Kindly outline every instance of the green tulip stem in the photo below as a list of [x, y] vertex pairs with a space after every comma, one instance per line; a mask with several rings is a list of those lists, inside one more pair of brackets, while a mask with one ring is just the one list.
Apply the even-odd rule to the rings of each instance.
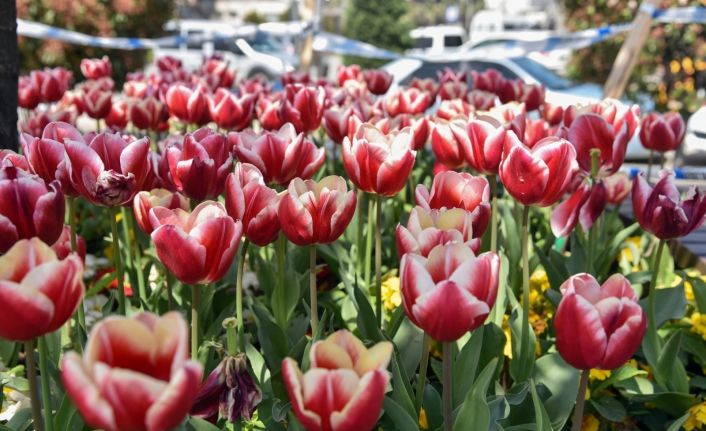
[[192, 300], [191, 303], [191, 359], [195, 361], [198, 360], [199, 336], [199, 313], [201, 292], [200, 291], [201, 287], [197, 285], [191, 285]]
[[100, 133], [101, 127], [101, 121], [100, 119], [96, 119], [96, 132], [99, 133]]
[[356, 241], [357, 249], [357, 273], [362, 276], [365, 260], [364, 245], [364, 219], [363, 217], [365, 193], [362, 189], [358, 189], [357, 194], [357, 204], [355, 216], [357, 220], [357, 237]]
[[316, 274], [316, 245], [312, 244], [309, 248], [309, 281], [310, 303], [310, 315], [312, 335], [313, 337], [317, 332], [319, 320], [318, 319], [317, 291]]
[[41, 384], [41, 393], [44, 417], [44, 424], [47, 431], [53, 431], [52, 409], [51, 398], [50, 378], [48, 365], [49, 361], [47, 342], [47, 335], [46, 335], [38, 339], [39, 364]]
[[175, 283], [175, 278], [171, 272], [165, 268], [166, 278], [165, 282], [168, 302], [168, 307], [169, 311], [174, 310], [173, 290], [173, 286]]
[[[128, 249], [132, 254], [134, 251], [133, 262], [133, 269], [135, 270], [137, 278], [138, 290], [141, 300], [146, 302], [148, 297], [142, 267], [142, 253], [137, 235], [138, 233], [135, 227], [134, 213], [130, 210], [126, 211], [123, 207], [123, 217], [126, 229], [127, 229], [127, 239]], [[133, 237], [135, 241], [131, 241]]]
[[376, 211], [375, 234], [375, 266], [376, 288], [376, 314], [378, 318], [378, 326], [382, 328], [383, 317], [382, 314], [382, 301], [381, 286], [382, 282], [381, 277], [382, 255], [382, 241], [381, 237], [382, 221], [382, 198], [378, 193], [376, 196]]
[[25, 352], [27, 377], [29, 384], [31, 407], [34, 427], [35, 431], [43, 431], [44, 429], [42, 421], [42, 416], [39, 395], [39, 389], [37, 385], [37, 375], [36, 364], [34, 356], [34, 340], [25, 341]]
[[497, 231], [498, 209], [497, 186], [497, 175], [490, 175], [489, 179], [491, 195], [491, 227], [490, 250], [492, 252], [497, 252], [498, 248]]
[[431, 343], [431, 337], [425, 333], [423, 339], [422, 354], [420, 363], [415, 395], [415, 406], [420, 412], [423, 404], [423, 396], [426, 380], [429, 358], [429, 351]]
[[370, 198], [370, 195], [367, 200], [368, 204], [367, 229], [366, 235], [365, 256], [364, 278], [366, 288], [370, 294], [371, 292], [371, 264], [372, 260], [368, 257], [372, 255], [374, 230], [375, 205], [376, 201]]
[[530, 346], [530, 341], [529, 304], [529, 259], [528, 255], [529, 241], [529, 220], [530, 206], [524, 206], [522, 218], [522, 265], [523, 295], [522, 299], [523, 315], [523, 324], [521, 332], [521, 350], [520, 358], [527, 358], [530, 352], [534, 350], [534, 346]]
[[[595, 252], [596, 242], [597, 226], [590, 226], [588, 234], [588, 246], [586, 264], [586, 272], [591, 273], [593, 269], [593, 261]], [[601, 151], [596, 148], [590, 150], [591, 162], [591, 179], [594, 185], [598, 182], [598, 174], [600, 167], [600, 159]]]
[[659, 336], [657, 332], [656, 309], [656, 303], [657, 283], [662, 254], [667, 240], [660, 239], [652, 267], [652, 273], [649, 291], [648, 302], [648, 326], [647, 335], [655, 349], [657, 349], [656, 353], [659, 354], [661, 347]]
[[[75, 347], [79, 353], [81, 353], [83, 344], [86, 339], [85, 331], [86, 327], [85, 320], [85, 311], [83, 298], [78, 306], [75, 318], [76, 332], [76, 336]], [[72, 253], [77, 253], [77, 247], [76, 198], [66, 196], [69, 212], [68, 219], [68, 223], [70, 227], [70, 241]]]
[[119, 207], [111, 207], [110, 210], [111, 227], [112, 231], [113, 255], [116, 276], [118, 288], [118, 302], [119, 314], [124, 316], [126, 313], [126, 299], [125, 292], [123, 271], [120, 251], [117, 218], [118, 214], [120, 210]]
[[452, 418], [453, 414], [452, 405], [452, 365], [453, 367], [452, 359], [452, 342], [443, 342], [443, 396], [442, 394], [443, 401], [443, 427], [444, 431], [452, 431]]
[[574, 411], [572, 419], [572, 424], [571, 431], [581, 431], [583, 418], [583, 414], [587, 387], [589, 378], [590, 370], [582, 370], [580, 380]]
[[273, 311], [276, 322], [283, 328], [287, 328], [286, 315], [286, 306], [284, 303], [285, 280], [286, 244], [287, 239], [281, 231], [279, 237], [276, 241], [275, 246], [277, 269], [277, 276], [276, 280], [275, 291], [273, 294]]
[[248, 240], [244, 239], [242, 244], [240, 260], [238, 264], [236, 279], [236, 317], [237, 321], [236, 328], [238, 341], [237, 345], [241, 352], [245, 352], [244, 329], [243, 302], [243, 280], [244, 268], [247, 256], [247, 252], [249, 244]]

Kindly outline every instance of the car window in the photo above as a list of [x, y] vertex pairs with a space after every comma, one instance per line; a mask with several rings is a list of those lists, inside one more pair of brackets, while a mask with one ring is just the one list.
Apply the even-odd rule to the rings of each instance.
[[214, 41], [214, 49], [217, 51], [223, 51], [230, 52], [236, 55], [243, 55], [243, 54], [239, 47], [235, 43], [235, 38], [230, 38], [217, 37]]
[[528, 73], [539, 82], [549, 89], [556, 90], [560, 90], [569, 88], [575, 86], [576, 84], [569, 80], [559, 75], [533, 60], [526, 57], [517, 57], [510, 59]]
[[450, 35], [448, 36], [444, 36], [444, 46], [447, 47], [457, 47], [462, 45], [463, 41], [461, 36], [456, 36]]
[[[422, 79], [427, 78], [437, 78], [437, 72], [443, 71], [446, 67], [456, 71], [473, 70], [482, 72], [490, 68], [496, 69], [505, 77], [509, 79], [515, 79], [519, 77], [516, 74], [506, 67], [500, 64], [494, 62], [480, 61], [474, 60], [472, 61], [431, 62], [425, 62], [407, 77], [400, 82], [400, 85], [409, 85], [414, 78]], [[469, 73], [469, 80], [471, 78]]]
[[417, 49], [422, 49], [431, 48], [432, 46], [432, 38], [428, 37], [420, 37], [414, 39], [414, 48]]
[[470, 64], [470, 69], [479, 72], [483, 72], [489, 69], [495, 69], [499, 71], [504, 78], [509, 79], [517, 79], [518, 77], [515, 73], [503, 65], [498, 63], [486, 61], [471, 61]]

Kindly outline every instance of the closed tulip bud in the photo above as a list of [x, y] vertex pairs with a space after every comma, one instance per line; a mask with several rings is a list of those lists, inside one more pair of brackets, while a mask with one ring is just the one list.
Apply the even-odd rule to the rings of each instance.
[[502, 158], [503, 150], [507, 129], [494, 122], [478, 119], [474, 119], [469, 121], [466, 127], [466, 132], [469, 140], [470, 150], [465, 154], [468, 164], [475, 170], [480, 173], [487, 175], [496, 175], [499, 170], [499, 166]]
[[415, 193], [416, 204], [428, 211], [433, 209], [454, 208], [460, 208], [471, 214], [473, 221], [473, 237], [480, 238], [484, 233], [490, 219], [490, 187], [488, 181], [482, 177], [475, 177], [468, 173], [461, 173], [453, 171], [443, 171], [435, 174], [430, 192], [423, 184], [417, 185]]
[[569, 141], [575, 146], [579, 167], [586, 172], [591, 172], [591, 149], [600, 149], [599, 167], [602, 175], [607, 176], [617, 171], [623, 163], [630, 137], [626, 123], [616, 132], [611, 124], [598, 114], [589, 113], [580, 115], [574, 119], [569, 129]]
[[226, 136], [212, 131], [207, 126], [192, 133], [186, 134], [181, 147], [175, 145], [167, 147], [166, 154], [171, 178], [178, 191], [191, 199], [200, 200], [213, 198], [221, 194], [224, 188], [225, 180], [232, 167], [233, 160], [232, 153], [232, 147]]
[[459, 118], [451, 121], [439, 120], [433, 123], [431, 134], [431, 147], [438, 161], [443, 164], [452, 169], [460, 168], [466, 165], [467, 154], [471, 150], [469, 138], [466, 132], [466, 122]]
[[200, 363], [188, 359], [188, 330], [186, 320], [177, 312], [170, 312], [160, 317], [151, 313], [140, 313], [131, 318], [110, 316], [97, 323], [91, 332], [82, 358], [77, 352], [69, 352], [62, 358], [61, 377], [67, 394], [90, 427], [111, 431], [166, 431], [176, 428], [184, 419], [193, 403], [198, 391], [203, 370]]
[[250, 130], [229, 134], [229, 139], [234, 145], [234, 150], [238, 160], [254, 165], [262, 174], [267, 184], [288, 185], [290, 181], [296, 177], [304, 179], [312, 177], [325, 162], [324, 148], [317, 148], [313, 142], [305, 138], [302, 133], [297, 134], [293, 126], [287, 123], [276, 132], [266, 131], [258, 134]]
[[[342, 330], [333, 334], [326, 339], [313, 344], [310, 350], [310, 369], [304, 374], [292, 358], [285, 358], [282, 363], [282, 375], [294, 411], [300, 423], [309, 431], [343, 431], [347, 430], [366, 431], [372, 430], [377, 422], [383, 404], [384, 396], [390, 377], [386, 370], [392, 354], [392, 344], [388, 342], [381, 342], [368, 349], [350, 332]], [[326, 401], [335, 399], [335, 403]]]
[[345, 136], [349, 136], [349, 118], [353, 116], [360, 120], [360, 117], [351, 106], [344, 109], [327, 109], [324, 111], [322, 124], [327, 134], [332, 141], [337, 144], [341, 144]]
[[286, 237], [295, 244], [302, 246], [314, 244], [325, 244], [333, 242], [341, 236], [350, 222], [355, 212], [356, 202], [356, 196], [353, 190], [349, 191], [345, 180], [339, 176], [328, 176], [318, 182], [296, 178], [289, 184], [287, 192], [282, 197], [279, 203], [278, 212], [281, 228]]
[[416, 152], [412, 149], [413, 137], [410, 127], [397, 132], [392, 132], [386, 135], [374, 126], [364, 122], [357, 130], [352, 140], [346, 137], [343, 143], [343, 161], [344, 167], [351, 181], [360, 189], [366, 192], [373, 193], [388, 197], [397, 194], [404, 186], [411, 172], [415, 162]]
[[685, 122], [679, 113], [670, 112], [662, 114], [652, 112], [643, 118], [641, 125], [639, 136], [644, 147], [648, 149], [660, 152], [672, 151], [677, 149], [683, 140], [686, 132]]
[[623, 172], [618, 172], [605, 178], [603, 182], [606, 188], [606, 196], [607, 202], [616, 205], [620, 205], [622, 202], [631, 192], [632, 182], [627, 174]]
[[556, 335], [556, 346], [563, 359], [575, 368], [586, 370], [594, 368], [611, 370], [623, 365], [638, 349], [646, 330], [647, 320], [630, 283], [623, 275], [615, 274], [608, 278], [602, 286], [590, 274], [582, 273], [571, 277], [563, 283], [560, 289], [563, 296], [555, 315], [554, 324]]
[[363, 73], [363, 79], [369, 91], [375, 95], [382, 95], [386, 93], [391, 85], [393, 77], [389, 72], [379, 69], [374, 70], [365, 70]]
[[210, 374], [202, 385], [190, 413], [193, 416], [202, 418], [216, 424], [219, 417], [235, 423], [241, 419], [249, 421], [255, 409], [262, 399], [262, 392], [248, 371], [248, 359], [242, 352], [234, 356], [226, 356]]
[[607, 193], [606, 188], [602, 182], [598, 182], [592, 185], [583, 182], [571, 195], [568, 199], [557, 206], [553, 211], [551, 217], [551, 227], [553, 234], [557, 237], [568, 236], [579, 222], [586, 233], [605, 209]]
[[127, 112], [128, 108], [127, 102], [123, 99], [112, 104], [110, 112], [105, 119], [106, 125], [109, 127], [114, 127], [120, 130], [125, 129], [128, 121], [128, 116]]
[[216, 125], [224, 129], [231, 129], [237, 131], [243, 130], [251, 124], [254, 111], [254, 96], [246, 95], [239, 98], [228, 90], [224, 88], [219, 88], [216, 92], [213, 97], [209, 99], [209, 106], [211, 117]]
[[348, 80], [352, 80], [356, 81], [360, 80], [362, 76], [362, 72], [360, 66], [355, 64], [349, 66], [341, 65], [338, 67], [337, 74], [337, 79], [338, 85], [342, 87]]
[[232, 264], [242, 233], [242, 222], [232, 220], [221, 203], [205, 200], [190, 213], [179, 208], [172, 210], [162, 207], [155, 207], [150, 212], [150, 220], [154, 230], [151, 235], [160, 261], [182, 282], [188, 284], [206, 284], [220, 280]]
[[225, 204], [228, 214], [234, 219], [242, 222], [244, 235], [251, 242], [259, 246], [264, 246], [274, 241], [280, 229], [279, 220], [277, 212], [278, 199], [277, 192], [266, 185], [261, 172], [253, 165], [246, 163], [239, 163], [236, 167], [234, 173], [228, 175], [225, 190]]
[[490, 68], [482, 72], [471, 71], [472, 76], [473, 88], [479, 90], [490, 92], [499, 95], [503, 92], [503, 88], [506, 84], [507, 80], [497, 69]]
[[163, 207], [172, 210], [179, 208], [185, 211], [190, 209], [188, 199], [179, 193], [170, 191], [166, 189], [155, 188], [149, 191], [142, 191], [136, 194], [133, 201], [133, 211], [138, 225], [142, 231], [149, 235], [156, 228], [152, 226], [152, 222], [149, 215], [152, 208], [159, 207]]
[[400, 257], [408, 253], [414, 253], [427, 257], [433, 248], [438, 244], [461, 243], [466, 245], [476, 254], [480, 248], [480, 238], [473, 238], [473, 217], [471, 213], [459, 208], [445, 208], [428, 210], [418, 206], [411, 210], [409, 219], [406, 227], [398, 224], [396, 231], [397, 249]]
[[281, 109], [281, 117], [283, 122], [292, 124], [297, 132], [307, 134], [319, 128], [324, 111], [326, 94], [323, 87], [312, 87], [292, 85], [285, 86], [285, 97]]
[[442, 342], [457, 340], [466, 333], [482, 325], [494, 304], [498, 286], [500, 260], [497, 254], [489, 252], [476, 257], [466, 245], [458, 243], [434, 246], [427, 258], [413, 253], [404, 255], [401, 262], [401, 288], [402, 301], [407, 315], [413, 323], [436, 340]]
[[67, 170], [72, 186], [82, 196], [95, 204], [109, 207], [121, 205], [131, 201], [136, 193], [141, 190], [151, 168], [149, 157], [149, 140], [145, 138], [128, 143], [119, 134], [105, 133], [97, 134], [88, 145], [67, 139], [65, 146], [67, 157]]
[[40, 103], [40, 96], [39, 89], [33, 79], [29, 76], [20, 76], [18, 82], [18, 106], [25, 109], [33, 109]]
[[88, 81], [83, 84], [81, 95], [81, 102], [83, 110], [89, 117], [96, 119], [105, 119], [110, 113], [112, 105], [112, 91], [104, 89], [97, 81]]
[[660, 174], [660, 179], [653, 188], [647, 183], [641, 173], [633, 180], [632, 191], [633, 209], [637, 220], [643, 229], [664, 240], [677, 238], [685, 236], [703, 224], [706, 214], [706, 194], [694, 186], [692, 186], [683, 200], [673, 181], [672, 175], [663, 170]]
[[53, 250], [38, 238], [18, 240], [0, 259], [0, 299], [3, 305], [3, 311], [0, 315], [0, 338], [17, 341], [27, 341], [57, 330], [71, 317], [80, 303], [85, 289], [82, 280], [83, 266], [79, 257], [74, 254], [60, 261]]
[[[51, 247], [54, 252], [55, 252], [58, 259], [62, 260], [69, 256], [72, 252], [71, 239], [71, 227], [65, 224], [60, 235], [56, 242]], [[76, 237], [76, 252], [81, 259], [81, 260], [85, 265], [86, 251], [86, 242], [84, 238], [77, 234]]]
[[59, 237], [63, 228], [64, 208], [64, 196], [59, 187], [59, 183], [55, 181], [46, 184], [40, 177], [32, 175], [11, 165], [7, 165], [0, 168], [0, 253], [4, 253], [19, 240], [36, 237], [49, 244], [54, 243]]
[[570, 184], [578, 168], [576, 160], [576, 151], [570, 142], [556, 137], [550, 137], [542, 139], [531, 149], [527, 148], [517, 137], [514, 132], [507, 132], [505, 142], [504, 154], [499, 169], [499, 176], [505, 188], [511, 196], [523, 205], [533, 205], [543, 207], [549, 206], [555, 203], [563, 196]]
[[402, 114], [410, 114], [414, 115], [424, 113], [428, 107], [432, 105], [433, 101], [428, 93], [422, 91], [412, 87], [405, 89], [401, 89], [387, 95], [385, 99], [385, 109], [388, 114], [393, 117]]
[[202, 87], [198, 85], [194, 90], [183, 84], [174, 84], [168, 88], [165, 98], [165, 102], [170, 113], [178, 119], [183, 122], [191, 124], [203, 125], [209, 122], [208, 98], [206, 94], [206, 90]]
[[105, 77], [110, 77], [112, 73], [112, 68], [110, 60], [106, 55], [101, 58], [87, 59], [81, 59], [80, 68], [82, 73], [86, 79], [95, 80]]

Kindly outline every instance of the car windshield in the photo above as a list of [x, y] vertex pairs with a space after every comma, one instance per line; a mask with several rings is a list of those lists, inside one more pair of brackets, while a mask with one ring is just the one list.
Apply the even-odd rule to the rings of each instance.
[[576, 86], [576, 84], [568, 79], [564, 78], [542, 65], [526, 57], [516, 57], [510, 59], [529, 74], [540, 83], [552, 90], [564, 90]]
[[512, 79], [519, 78], [516, 74], [503, 65], [491, 62], [473, 60], [471, 61], [450, 61], [446, 62], [426, 61], [422, 63], [419, 67], [403, 79], [400, 83], [402, 85], [409, 85], [414, 78], [422, 79], [427, 78], [437, 78], [437, 73], [442, 71], [447, 68], [456, 71], [465, 71], [474, 70], [480, 72], [493, 68], [499, 71], [505, 78]]

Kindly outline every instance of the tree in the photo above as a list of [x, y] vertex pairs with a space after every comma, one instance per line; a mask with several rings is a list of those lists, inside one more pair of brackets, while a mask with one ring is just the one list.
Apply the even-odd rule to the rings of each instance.
[[[345, 18], [344, 33], [347, 37], [372, 44], [378, 47], [394, 51], [400, 52], [407, 48], [411, 47], [411, 39], [409, 33], [413, 26], [411, 22], [404, 17], [407, 12], [408, 5], [406, 0], [388, 0], [384, 1], [372, 0], [351, 0]], [[349, 57], [346, 62], [354, 62], [369, 67], [379, 64], [379, 61]]]
[[4, 47], [0, 51], [0, 98], [3, 102], [0, 106], [0, 147], [14, 150], [18, 149], [17, 138], [17, 106], [19, 62], [17, 43], [16, 7], [14, 1], [1, 1], [0, 6], [0, 44]]

